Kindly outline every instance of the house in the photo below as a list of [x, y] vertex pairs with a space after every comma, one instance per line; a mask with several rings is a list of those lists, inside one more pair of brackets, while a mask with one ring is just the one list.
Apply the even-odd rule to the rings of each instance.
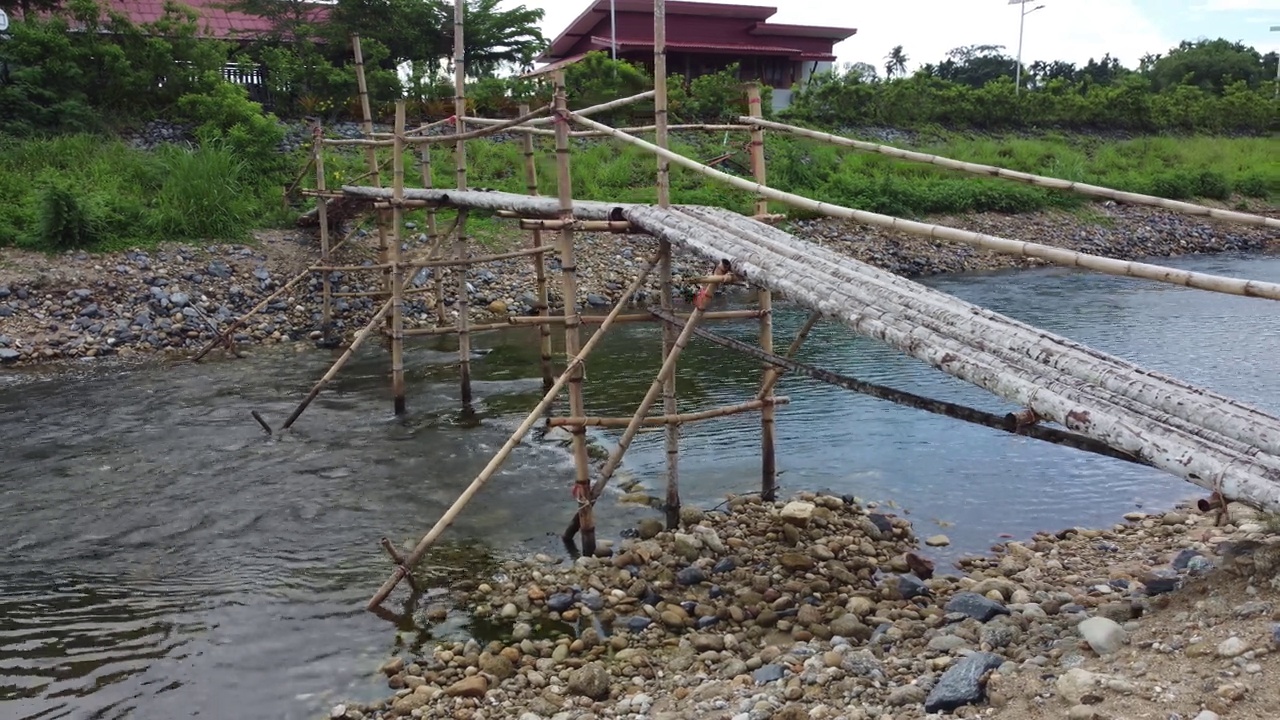
[[[775, 110], [789, 106], [792, 90], [805, 83], [813, 74], [832, 69], [834, 45], [854, 35], [857, 29], [767, 23], [778, 10], [774, 7], [673, 0], [666, 3], [666, 40], [668, 72], [682, 74], [688, 79], [722, 70], [737, 61], [743, 81], [758, 80], [773, 88], [773, 105]], [[616, 42], [616, 57], [653, 69], [653, 0], [593, 0], [591, 5], [551, 42], [535, 62], [549, 64], [534, 71], [537, 75], [571, 64], [592, 51], [614, 52]]]

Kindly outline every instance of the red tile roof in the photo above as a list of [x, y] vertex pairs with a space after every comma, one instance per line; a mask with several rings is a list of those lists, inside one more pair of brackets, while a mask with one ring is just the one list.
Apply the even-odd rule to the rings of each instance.
[[[228, 0], [174, 0], [193, 9], [199, 14], [198, 26], [202, 35], [219, 39], [241, 39], [272, 31], [272, 25], [269, 19], [239, 11], [225, 9]], [[103, 0], [106, 10], [119, 12], [136, 24], [155, 22], [163, 17], [165, 0]], [[328, 15], [330, 5], [316, 4], [309, 18], [314, 22], [322, 22]]]
[[[725, 52], [732, 53], [750, 53], [784, 55], [801, 55], [801, 50], [797, 48], [777, 46], [757, 45], [746, 45], [738, 43], [676, 42], [667, 41], [665, 46], [670, 49], [694, 51], [701, 51], [711, 53]], [[651, 49], [654, 45], [653, 40], [625, 39], [620, 38], [617, 42], [618, 48], [629, 47]], [[602, 48], [611, 48], [611, 41], [610, 37], [591, 36], [592, 43]]]

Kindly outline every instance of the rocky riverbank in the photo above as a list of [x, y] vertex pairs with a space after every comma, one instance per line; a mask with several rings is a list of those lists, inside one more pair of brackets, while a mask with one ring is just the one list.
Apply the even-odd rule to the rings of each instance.
[[767, 503], [744, 495], [708, 512], [686, 508], [675, 532], [650, 519], [588, 559], [537, 557], [507, 563], [493, 578], [453, 589], [457, 603], [509, 631], [504, 641], [443, 644], [420, 657], [392, 657], [381, 666], [391, 692], [383, 702], [334, 706], [330, 718], [459, 718], [698, 720], [984, 718], [1080, 720], [1268, 718], [1280, 702], [1277, 595], [1280, 548], [1270, 537], [1274, 522], [1233, 505], [1221, 518], [1188, 508], [1154, 516], [1132, 513], [1111, 529], [1044, 533], [956, 562], [961, 574], [932, 566], [907, 520], [851, 498], [802, 494], [787, 502]]
[[[196, 350], [317, 259], [316, 239], [306, 232], [260, 232], [252, 244], [195, 246], [178, 245], [110, 254], [67, 253], [50, 256], [13, 249], [0, 249], [0, 363], [15, 364], [160, 352], [183, 353]], [[1020, 215], [985, 214], [928, 219], [946, 225], [1126, 259], [1230, 251], [1261, 251], [1276, 247], [1275, 232], [1105, 202], [1078, 213], [1048, 212]], [[1040, 262], [833, 220], [797, 220], [786, 225], [796, 235], [908, 277], [1036, 265]], [[603, 313], [624, 291], [645, 259], [656, 250], [656, 241], [645, 236], [586, 234], [578, 244], [579, 307]], [[321, 337], [321, 277], [317, 274], [284, 292], [234, 333], [236, 344], [311, 342]], [[532, 264], [524, 257], [476, 265], [467, 277], [471, 320], [480, 324], [532, 313], [536, 299]], [[375, 272], [332, 272], [335, 301], [335, 335], [342, 341], [368, 322], [377, 306], [375, 297], [350, 295], [378, 291], [381, 277]], [[429, 270], [409, 282], [416, 289], [406, 302], [406, 327], [428, 327], [437, 323]], [[673, 267], [678, 292], [688, 297], [695, 289], [684, 279], [702, 276], [712, 269], [707, 261], [681, 252]], [[334, 255], [334, 264], [356, 265], [376, 263], [376, 240], [363, 235]], [[446, 322], [454, 322], [457, 285], [450, 270], [444, 270]], [[551, 302], [557, 310], [561, 303], [556, 259], [547, 262]], [[475, 255], [510, 249], [528, 240], [515, 234], [495, 247], [474, 249]], [[655, 276], [637, 298], [650, 303], [658, 292]], [[410, 233], [407, 252], [422, 250], [426, 237]]]

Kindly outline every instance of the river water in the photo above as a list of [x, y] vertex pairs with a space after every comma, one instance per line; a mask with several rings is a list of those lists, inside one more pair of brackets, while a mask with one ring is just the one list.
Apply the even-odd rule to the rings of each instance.
[[[395, 648], [483, 630], [457, 611], [433, 627], [418, 615], [395, 624], [363, 611], [363, 604], [390, 571], [376, 543], [383, 534], [399, 545], [419, 537], [484, 465], [540, 395], [535, 329], [477, 335], [475, 415], [459, 412], [451, 348], [445, 340], [421, 341], [408, 353], [409, 415], [392, 418], [381, 348], [363, 351], [283, 439], [268, 440], [248, 414], [255, 408], [277, 426], [335, 356], [327, 351], [260, 350], [246, 360], [120, 368], [87, 364], [70, 373], [9, 372], [0, 377], [0, 687], [0, 718], [317, 718], [334, 701], [384, 696], [372, 671]], [[782, 490], [825, 489], [890, 503], [913, 518], [921, 535], [944, 532], [954, 541], [939, 559], [985, 548], [1005, 532], [1021, 538], [1038, 529], [1110, 524], [1133, 508], [1163, 509], [1197, 489], [1152, 469], [1025, 439], [868, 398], [804, 379], [788, 378], [779, 387], [793, 402], [778, 411], [778, 460]], [[1280, 380], [1273, 371], [1280, 352], [1280, 308], [1273, 303], [1058, 269], [934, 278], [936, 288], [1280, 413]], [[496, 554], [514, 549], [560, 552], [555, 536], [568, 518], [571, 463], [562, 447], [526, 441], [447, 534], [452, 542], [430, 556], [430, 577], [439, 584], [482, 571]], [[681, 464], [685, 502], [705, 505], [759, 487], [758, 415], [746, 415], [685, 427]], [[876, 382], [998, 412], [1006, 403], [831, 324], [816, 328], [799, 359]], [[591, 414], [629, 414], [658, 366], [658, 327], [629, 325], [613, 331], [588, 367], [588, 401]], [[758, 365], [696, 338], [681, 359], [680, 392], [687, 410], [748, 399], [760, 377]], [[1280, 256], [1214, 256], [1169, 261], [1187, 269], [1280, 281]], [[664, 461], [661, 432], [640, 434], [623, 468], [660, 496]], [[651, 510], [605, 502], [598, 513], [603, 538]], [[784, 304], [775, 311], [782, 348], [807, 314]], [[718, 326], [717, 330], [752, 340], [753, 321]]]

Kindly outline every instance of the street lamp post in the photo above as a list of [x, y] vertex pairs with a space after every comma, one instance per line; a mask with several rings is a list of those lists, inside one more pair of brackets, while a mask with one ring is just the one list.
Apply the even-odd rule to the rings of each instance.
[[610, 0], [610, 14], [611, 36], [611, 51], [612, 59], [616, 62], [617, 58], [616, 21], [616, 17], [615, 4], [614, 0]]
[[[1277, 52], [1277, 67], [1275, 89], [1275, 97], [1280, 99], [1280, 49]], [[1270, 32], [1280, 32], [1280, 25], [1270, 26]]]
[[1025, 24], [1025, 17], [1033, 12], [1044, 8], [1044, 5], [1039, 5], [1027, 11], [1025, 5], [1032, 0], [1007, 0], [1010, 5], [1020, 5], [1020, 22], [1018, 48], [1015, 72], [1015, 94], [1019, 94], [1021, 87], [1021, 78], [1023, 35]]

